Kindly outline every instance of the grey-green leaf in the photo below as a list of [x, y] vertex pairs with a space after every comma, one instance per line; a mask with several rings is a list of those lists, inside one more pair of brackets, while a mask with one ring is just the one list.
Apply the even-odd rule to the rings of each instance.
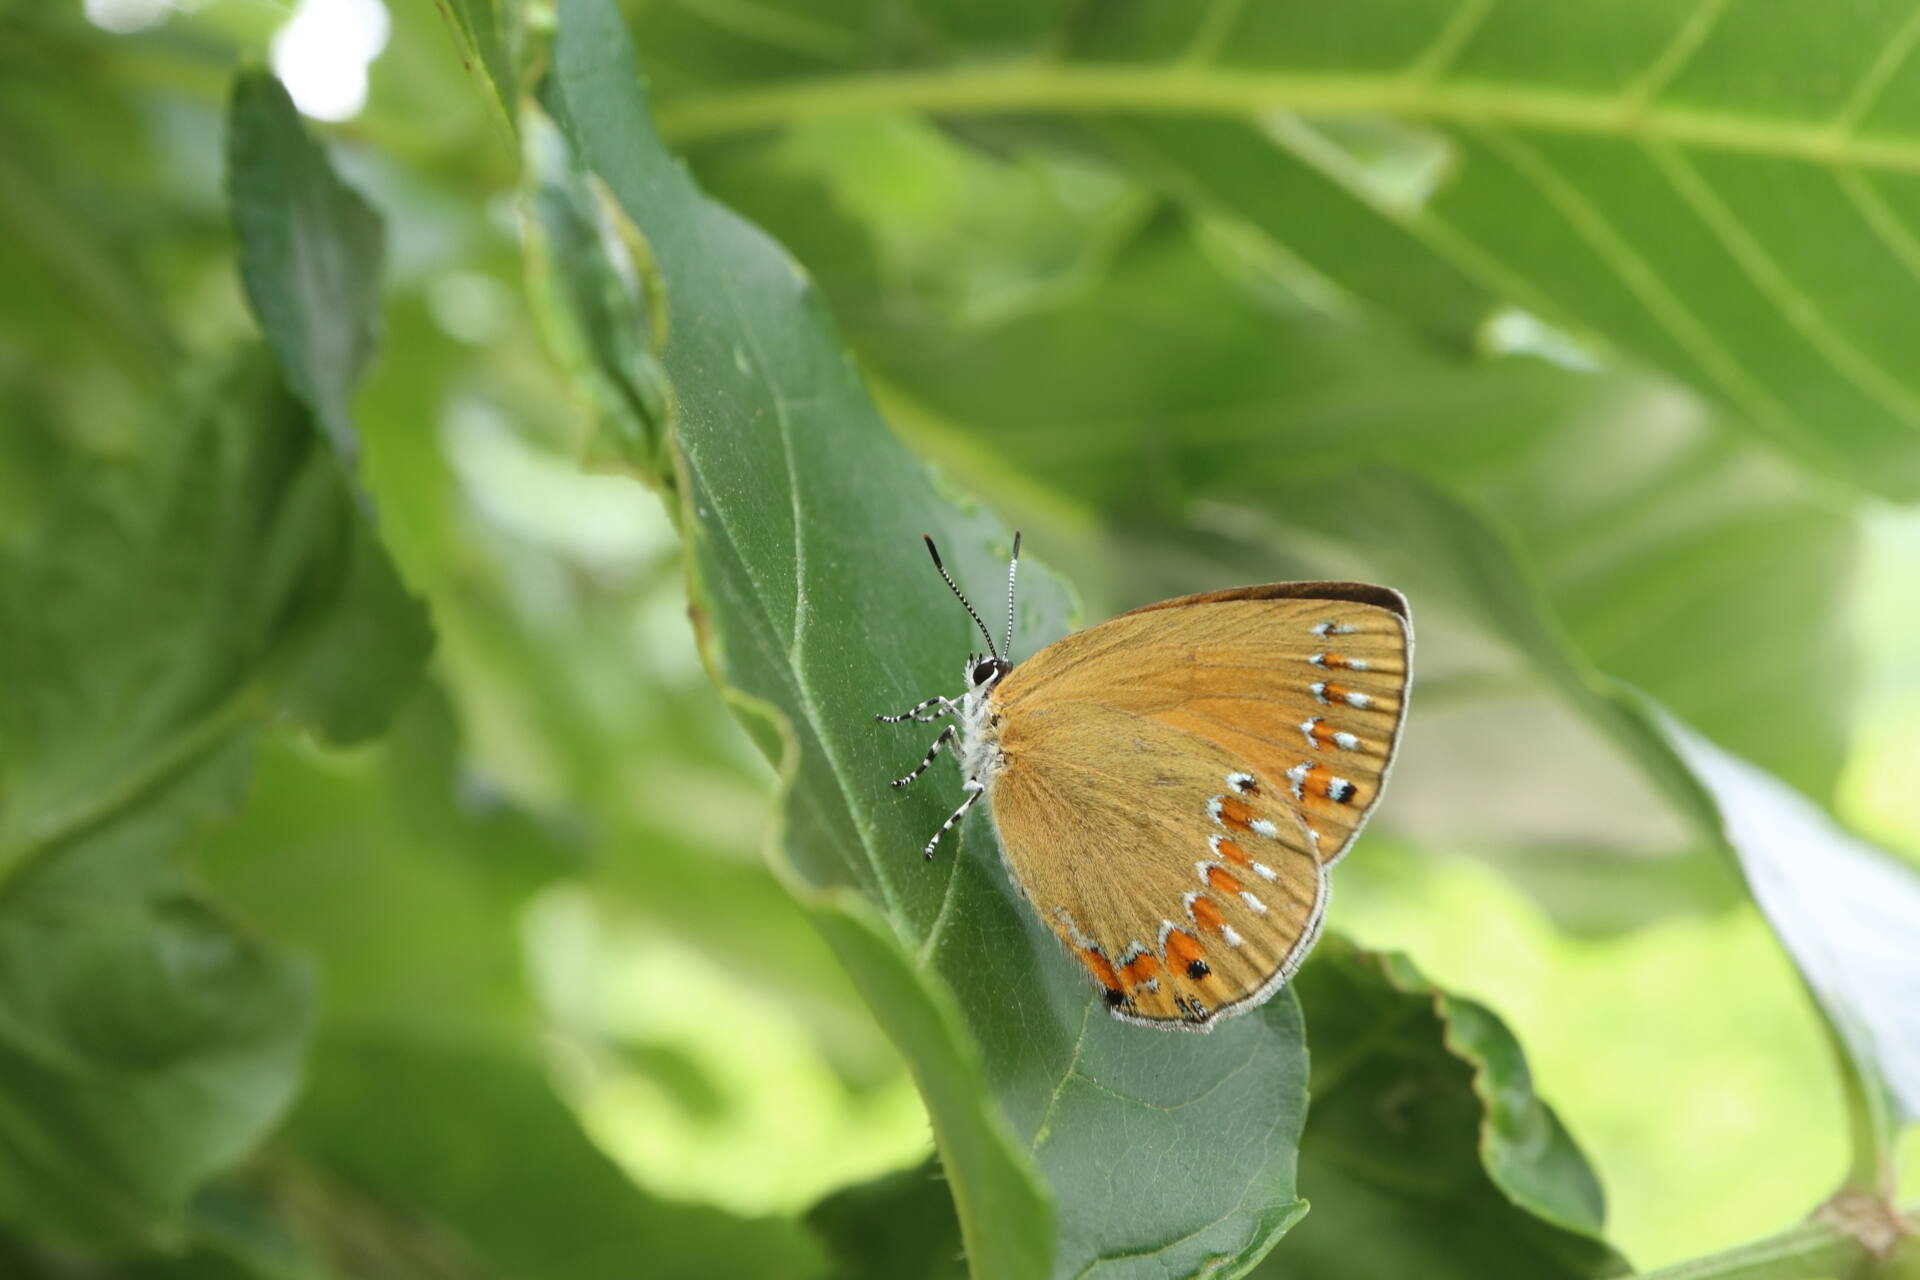
[[[1752, 893], [1832, 1024], [1855, 1072], [1849, 1103], [1855, 1110], [1856, 1171], [1873, 1187], [1890, 1167], [1890, 1144], [1898, 1124], [1920, 1118], [1920, 946], [1920, 873], [1846, 831], [1810, 801], [1774, 777], [1719, 748], [1675, 718], [1661, 714], [1658, 723], [1714, 799], [1726, 842], [1737, 858]], [[1884, 1115], [1882, 1089], [1891, 1093], [1894, 1115]]]
[[[1232, 1274], [1254, 1263], [1299, 1214], [1291, 1175], [1306, 1096], [1298, 1009], [1287, 995], [1203, 1038], [1147, 1033], [1108, 1019], [1089, 983], [1012, 890], [981, 822], [929, 865], [916, 852], [958, 798], [950, 786], [896, 794], [885, 786], [925, 745], [871, 719], [950, 685], [970, 627], [927, 566], [917, 534], [932, 531], [962, 582], [990, 595], [1004, 579], [1008, 531], [933, 479], [884, 431], [803, 274], [759, 233], [699, 194], [652, 134], [617, 14], [597, 0], [562, 5], [548, 99], [583, 168], [604, 182], [657, 261], [669, 335], [660, 360], [673, 387], [675, 490], [693, 561], [697, 618], [723, 680], [761, 714], [761, 740], [792, 772], [779, 867], [809, 906], [913, 1065], [930, 1108], [971, 1263], [981, 1276]], [[1064, 632], [1068, 599], [1056, 580], [1026, 572], [1017, 652], [1028, 652]], [[1247, 1158], [1219, 1163], [1206, 1154], [1231, 1141]], [[1050, 1198], [1055, 1246], [1045, 1249]]]

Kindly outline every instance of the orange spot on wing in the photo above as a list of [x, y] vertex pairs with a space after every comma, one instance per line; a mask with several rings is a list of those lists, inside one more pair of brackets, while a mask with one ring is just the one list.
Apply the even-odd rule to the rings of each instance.
[[1324, 701], [1331, 703], [1340, 703], [1346, 701], [1351, 691], [1345, 686], [1327, 682], [1324, 686]]
[[1191, 906], [1191, 914], [1199, 927], [1218, 933], [1224, 926], [1224, 919], [1218, 908], [1210, 899], [1203, 897], [1196, 897]]
[[1224, 861], [1243, 867], [1251, 867], [1252, 859], [1233, 840], [1223, 838], [1218, 841], [1215, 847], [1217, 853]]
[[1311, 722], [1311, 726], [1308, 732], [1313, 744], [1318, 748], [1323, 750], [1332, 744], [1334, 731], [1316, 716]]
[[1207, 868], [1207, 885], [1218, 892], [1228, 894], [1237, 894], [1242, 891], [1244, 885], [1219, 865], [1212, 865]]
[[1245, 802], [1231, 795], [1221, 797], [1219, 801], [1220, 819], [1223, 824], [1243, 831], [1250, 830], [1252, 811]]
[[1168, 967], [1175, 972], [1184, 973], [1192, 964], [1201, 959], [1202, 952], [1198, 940], [1184, 931], [1175, 929], [1168, 932], [1165, 947]]
[[1329, 668], [1345, 668], [1351, 665], [1345, 656], [1335, 653], [1328, 652], [1320, 655], [1319, 664]]
[[1120, 974], [1129, 988], [1155, 977], [1161, 967], [1158, 958], [1149, 952], [1143, 952], [1121, 969]]
[[1097, 980], [1108, 990], [1120, 990], [1122, 985], [1114, 967], [1104, 954], [1096, 948], [1084, 948], [1077, 952], [1083, 963]]

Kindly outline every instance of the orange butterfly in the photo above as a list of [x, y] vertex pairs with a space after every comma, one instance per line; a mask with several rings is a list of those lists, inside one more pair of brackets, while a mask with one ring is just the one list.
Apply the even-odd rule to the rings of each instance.
[[[925, 857], [983, 795], [988, 797], [1001, 853], [1012, 878], [1052, 930], [1098, 982], [1114, 1017], [1140, 1025], [1201, 1031], [1264, 1002], [1295, 972], [1319, 932], [1328, 899], [1328, 869], [1348, 848], [1380, 795], [1404, 720], [1412, 641], [1406, 601], [1390, 588], [1347, 582], [1278, 583], [1182, 597], [1139, 609], [1051, 644], [1015, 668], [925, 539], [936, 567], [986, 637], [989, 653], [968, 655], [960, 698], [933, 697], [883, 723], [950, 721], [917, 767], [892, 785], [908, 786], [955, 740], [966, 796], [925, 847]], [[1007, 651], [1011, 652], [1019, 534], [1009, 569]]]

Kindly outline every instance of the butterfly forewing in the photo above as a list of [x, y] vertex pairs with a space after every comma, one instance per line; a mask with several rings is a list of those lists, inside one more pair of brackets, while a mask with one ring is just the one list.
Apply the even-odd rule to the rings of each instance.
[[1317, 931], [1326, 893], [1324, 867], [1344, 853], [1378, 796], [1403, 721], [1409, 652], [1404, 602], [1392, 591], [1358, 584], [1306, 583], [1242, 589], [1174, 600], [1126, 615], [1062, 640], [1016, 668], [992, 695], [1003, 759], [990, 791], [996, 825], [1009, 868], [1041, 914], [1109, 992], [1117, 1014], [1146, 1021], [1196, 1025], [1264, 998], [1294, 970]]

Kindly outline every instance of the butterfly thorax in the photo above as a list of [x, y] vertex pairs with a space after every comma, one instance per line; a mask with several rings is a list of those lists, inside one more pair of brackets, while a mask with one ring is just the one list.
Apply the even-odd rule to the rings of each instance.
[[992, 705], [991, 694], [1012, 667], [1003, 659], [970, 655], [964, 671], [966, 686], [959, 706], [959, 763], [966, 782], [987, 786], [1006, 764], [999, 742], [1000, 720]]

